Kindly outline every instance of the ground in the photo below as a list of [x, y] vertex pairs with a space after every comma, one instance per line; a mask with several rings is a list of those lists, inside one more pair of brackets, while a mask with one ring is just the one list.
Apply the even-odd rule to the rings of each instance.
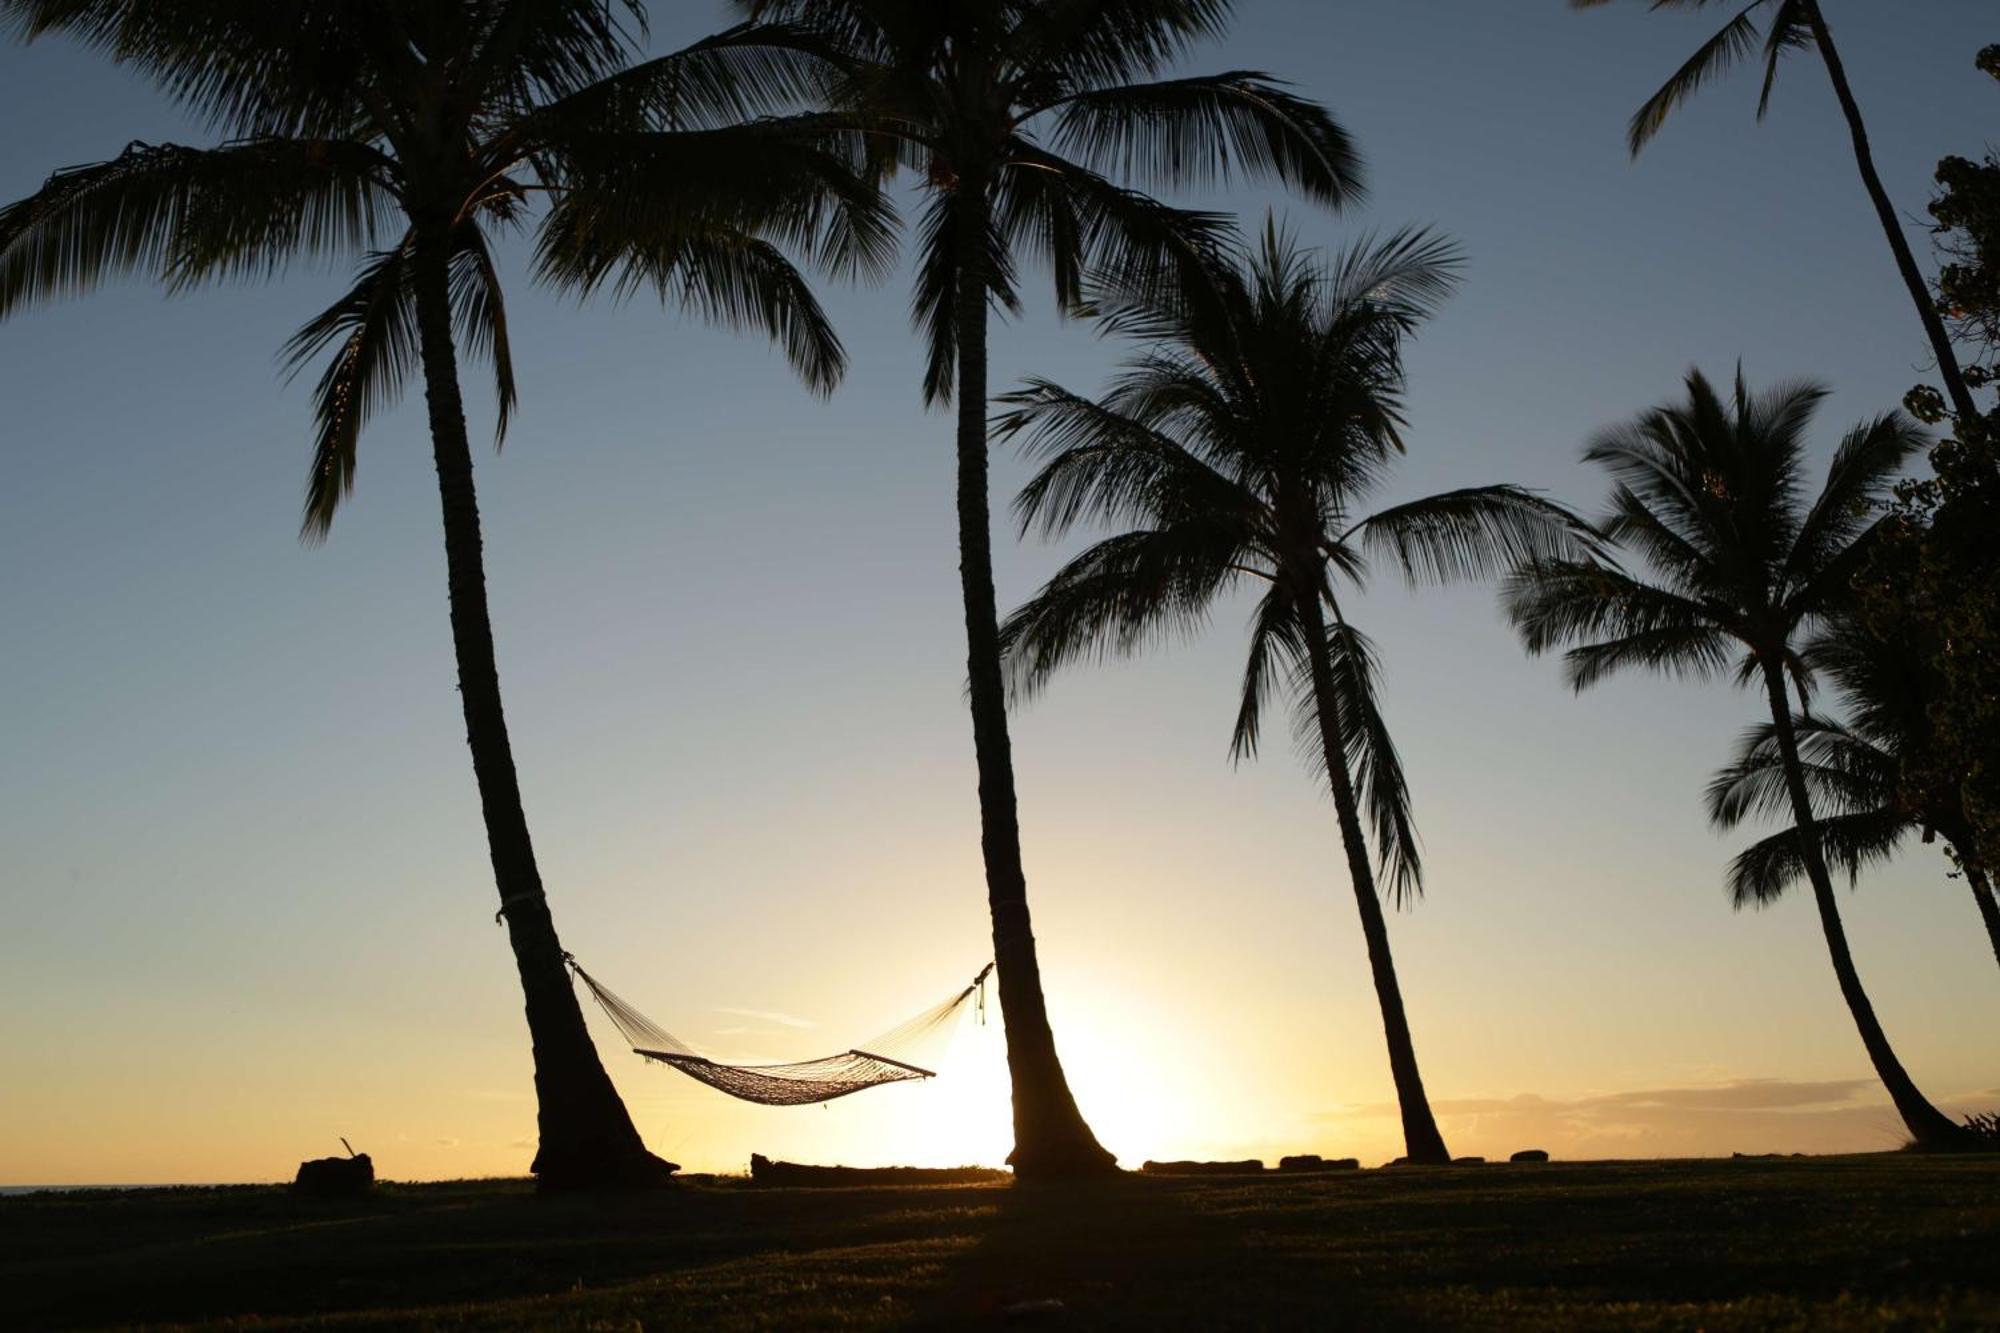
[[1393, 1169], [1312, 1177], [1128, 1178], [1072, 1187], [994, 1185], [790, 1190], [712, 1179], [652, 1197], [537, 1199], [521, 1181], [384, 1187], [368, 1202], [309, 1201], [269, 1187], [0, 1198], [0, 1329], [177, 1323], [268, 1328], [591, 1329], [893, 1327], [1201, 1328], [1722, 1329], [2000, 1328], [2000, 1160], [1882, 1157]]

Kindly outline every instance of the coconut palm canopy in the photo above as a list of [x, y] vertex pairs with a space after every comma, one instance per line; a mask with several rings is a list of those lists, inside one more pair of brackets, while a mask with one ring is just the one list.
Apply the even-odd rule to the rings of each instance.
[[[836, 97], [857, 113], [882, 157], [924, 184], [927, 198], [915, 227], [919, 258], [911, 312], [928, 350], [923, 392], [933, 402], [953, 397], [959, 330], [952, 308], [959, 272], [971, 269], [997, 308], [1019, 313], [1022, 264], [1045, 265], [1060, 309], [1080, 308], [1086, 274], [1145, 282], [1161, 266], [1197, 262], [1230, 221], [1221, 215], [1176, 211], [1146, 191], [1183, 190], [1273, 179], [1328, 205], [1358, 200], [1362, 192], [1359, 150], [1326, 109], [1262, 70], [1164, 78], [1169, 67], [1226, 34], [1236, 6], [1229, 0], [1068, 0], [936, 4], [926, 0], [739, 0], [740, 8], [755, 19], [796, 23], [822, 33], [848, 64], [849, 75]], [[989, 214], [972, 247], [954, 236], [956, 202], [977, 191]]]
[[1215, 604], [1234, 590], [1255, 592], [1248, 660], [1230, 742], [1236, 758], [1255, 755], [1275, 691], [1279, 707], [1303, 702], [1304, 752], [1321, 764], [1305, 663], [1311, 641], [1300, 611], [1309, 589], [1328, 617], [1351, 756], [1390, 898], [1405, 905], [1422, 890], [1422, 866], [1406, 779], [1378, 703], [1379, 662], [1373, 643], [1349, 619], [1342, 600], [1382, 565], [1419, 587], [1482, 578], [1533, 558], [1574, 552], [1590, 543], [1582, 524], [1549, 500], [1511, 484], [1471, 487], [1370, 511], [1404, 451], [1404, 344], [1458, 284], [1459, 253], [1449, 240], [1410, 230], [1324, 258], [1271, 222], [1247, 264], [1214, 272], [1209, 288], [1192, 297], [1112, 308], [1108, 323], [1144, 348], [1099, 399], [1040, 378], [1002, 399], [1001, 436], [1021, 436], [1042, 467], [1016, 501], [1023, 531], [1058, 536], [1077, 526], [1127, 527], [1075, 557], [1004, 628], [1016, 688], [1033, 694], [1065, 665], [1204, 629]]
[[368, 419], [401, 396], [419, 359], [413, 269], [422, 228], [446, 234], [453, 320], [462, 347], [490, 361], [503, 435], [517, 400], [495, 235], [537, 227], [536, 278], [581, 290], [649, 288], [720, 323], [765, 332], [814, 387], [830, 390], [844, 361], [840, 342], [788, 253], [847, 272], [878, 269], [890, 252], [892, 216], [853, 171], [851, 144], [803, 119], [768, 120], [814, 89], [814, 63], [781, 44], [786, 33], [742, 27], [649, 61], [638, 59], [645, 7], [585, 0], [516, 5], [282, 4], [200, 0], [5, 0], [0, 15], [28, 37], [56, 33], [80, 38], [145, 71], [229, 138], [216, 148], [136, 143], [109, 161], [58, 171], [43, 189], [0, 212], [0, 315], [136, 270], [182, 289], [215, 279], [276, 276], [298, 261], [351, 256], [359, 265], [352, 288], [297, 332], [285, 358], [298, 371], [325, 362], [315, 392], [316, 437], [304, 517], [308, 533], [322, 535], [356, 479], [358, 439]]

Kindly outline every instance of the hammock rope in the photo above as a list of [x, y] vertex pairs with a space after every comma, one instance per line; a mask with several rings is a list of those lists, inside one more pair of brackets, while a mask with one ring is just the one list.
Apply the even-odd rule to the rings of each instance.
[[564, 960], [638, 1055], [673, 1068], [728, 1095], [762, 1105], [789, 1106], [821, 1103], [885, 1084], [930, 1079], [968, 1001], [977, 996], [977, 1010], [983, 1022], [985, 983], [994, 966], [989, 962], [963, 991], [888, 1031], [843, 1052], [811, 1060], [779, 1064], [729, 1065], [700, 1055], [591, 976], [567, 954]]

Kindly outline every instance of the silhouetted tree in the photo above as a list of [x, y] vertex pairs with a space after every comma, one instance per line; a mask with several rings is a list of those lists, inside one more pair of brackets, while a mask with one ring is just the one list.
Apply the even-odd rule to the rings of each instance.
[[1505, 603], [1531, 654], [1565, 645], [1568, 680], [1579, 691], [1624, 668], [1639, 667], [1681, 676], [1710, 677], [1734, 665], [1737, 682], [1764, 689], [1801, 853], [1839, 986], [1876, 1072], [1919, 1145], [1955, 1147], [1964, 1133], [1924, 1098], [1895, 1055], [1865, 992], [1849, 948], [1826, 863], [1787, 694], [1787, 678], [1805, 699], [1812, 671], [1800, 648], [1827, 618], [1848, 606], [1895, 475], [1925, 442], [1919, 428], [1896, 412], [1862, 423], [1842, 440], [1819, 495], [1807, 499], [1804, 436], [1826, 390], [1800, 383], [1753, 396], [1740, 375], [1728, 400], [1694, 371], [1684, 401], [1654, 409], [1592, 443], [1584, 458], [1607, 469], [1614, 483], [1605, 535], [1640, 559], [1650, 573], [1631, 574], [1607, 559], [1532, 563], [1509, 578]]
[[539, 1105], [540, 1146], [532, 1168], [547, 1188], [652, 1183], [673, 1169], [647, 1153], [591, 1042], [567, 974], [528, 833], [499, 688], [458, 359], [461, 348], [491, 361], [504, 433], [515, 397], [502, 290], [489, 235], [525, 224], [535, 197], [550, 198], [538, 258], [542, 277], [579, 286], [647, 284], [715, 319], [766, 331], [813, 386], [826, 389], [841, 370], [841, 348], [813, 297], [775, 242], [790, 242], [833, 262], [885, 257], [891, 240], [879, 197], [856, 176], [838, 141], [810, 122], [743, 121], [812, 88], [813, 69], [782, 40], [741, 29], [643, 64], [612, 0], [0, 0], [0, 18], [26, 37], [66, 32], [151, 75], [172, 95], [234, 136], [217, 148], [134, 144], [114, 160], [58, 172], [41, 191], [0, 211], [0, 317], [125, 271], [150, 271], [178, 288], [215, 277], [275, 275], [296, 257], [362, 255], [354, 287], [297, 333], [287, 351], [294, 368], [327, 357], [315, 394], [315, 445], [302, 535], [319, 540], [353, 484], [361, 428], [421, 373], [439, 487], [459, 688], [500, 901], [525, 995]]
[[[1974, 349], [1964, 375], [1974, 391], [2000, 382], [2000, 376], [2000, 234], [2000, 153], [1989, 150], [1979, 162], [1955, 155], [1944, 158], [1935, 172], [1939, 191], [1930, 206], [1937, 246], [1943, 262], [1936, 281], [1936, 307], [1960, 344]], [[2000, 44], [1982, 49], [1976, 67], [2000, 82]]]
[[[1072, 559], [1001, 631], [1017, 688], [1036, 690], [1063, 664], [1141, 649], [1166, 634], [1199, 630], [1220, 598], [1242, 587], [1260, 588], [1232, 754], [1254, 755], [1268, 695], [1282, 672], [1296, 693], [1301, 740], [1329, 782], [1386, 1034], [1409, 1159], [1428, 1164], [1451, 1160], [1426, 1098], [1393, 961], [1380, 892], [1407, 906], [1423, 888], [1406, 776], [1378, 704], [1374, 648], [1346, 618], [1334, 585], [1362, 586], [1373, 560], [1387, 560], [1416, 585], [1476, 577], [1535, 556], [1585, 552], [1587, 528], [1558, 508], [1512, 485], [1457, 490], [1361, 516], [1360, 504], [1384, 482], [1403, 445], [1404, 342], [1454, 285], [1455, 251], [1421, 232], [1406, 232], [1323, 261], [1268, 226], [1255, 260], [1173, 300], [1114, 307], [1111, 323], [1146, 344], [1104, 398], [1092, 401], [1044, 379], [1006, 397], [1001, 434], [1022, 434], [1046, 464], [1017, 501], [1022, 527], [1060, 536], [1077, 524], [1112, 523], [1122, 530]], [[1379, 889], [1362, 820], [1365, 806], [1386, 885]]]
[[[1973, 836], [1954, 782], [1919, 784], [1917, 776], [1934, 772], [1932, 707], [1936, 696], [1932, 648], [1917, 623], [1906, 623], [1895, 637], [1879, 637], [1850, 616], [1843, 616], [1828, 634], [1806, 648], [1804, 656], [1836, 685], [1847, 720], [1809, 712], [1794, 715], [1803, 775], [1819, 822], [1820, 846], [1830, 870], [1843, 870], [1856, 882], [1864, 868], [1890, 860], [1912, 832], [1928, 843], [1942, 836], [1969, 883], [1996, 957], [2000, 962], [2000, 904], [1973, 851]], [[1710, 815], [1719, 828], [1731, 829], [1755, 815], [1790, 818], [1791, 802], [1775, 726], [1766, 722], [1745, 734], [1734, 762], [1712, 780], [1708, 794]], [[1737, 908], [1776, 901], [1805, 874], [1801, 834], [1795, 824], [1752, 845], [1731, 862], [1728, 885]]]
[[1087, 268], [1144, 281], [1157, 256], [1186, 266], [1213, 242], [1220, 220], [1172, 210], [1106, 176], [1146, 185], [1201, 185], [1241, 174], [1275, 176], [1323, 202], [1337, 203], [1358, 193], [1358, 166], [1348, 139], [1323, 110], [1252, 71], [1145, 83], [1196, 41], [1222, 33], [1233, 5], [1219, 0], [738, 0], [750, 16], [809, 25], [842, 54], [850, 70], [838, 102], [868, 131], [887, 165], [912, 171], [925, 195], [913, 316], [929, 347], [924, 397], [935, 404], [956, 398], [957, 508], [971, 712], [978, 774], [982, 845], [1013, 1094], [1015, 1145], [1009, 1160], [1022, 1176], [1070, 1175], [1112, 1170], [1112, 1156], [1099, 1145], [1076, 1107], [1057, 1055], [1046, 1010], [1026, 895], [991, 563], [987, 432], [989, 307], [1018, 310], [1017, 265], [1024, 257], [1048, 264], [1060, 308], [1077, 309]]
[[[1734, 17], [1708, 41], [1639, 109], [1630, 122], [1628, 140], [1635, 158], [1683, 102], [1745, 58], [1760, 50], [1765, 71], [1758, 109], [1760, 120], [1768, 108], [1780, 62], [1792, 51], [1815, 51], [1825, 66], [1848, 127], [1859, 172], [1904, 283], [1916, 307], [1955, 411], [1968, 416], [1976, 411], [1950, 337], [1931, 298], [1928, 286], [1874, 163], [1867, 128], [1819, 0], [1656, 0], [1645, 0], [1653, 10], [1700, 9], [1723, 4], [1742, 5]], [[1615, 0], [1570, 0], [1573, 8], [1599, 8]]]
[[[1953, 786], [1972, 832], [1967, 864], [1992, 880], [2000, 870], [2000, 542], [2000, 410], [1955, 418], [1937, 392], [1925, 385], [1905, 400], [1920, 420], [1948, 423], [1949, 433], [1931, 451], [1932, 475], [1902, 485], [1888, 537], [1863, 580], [1863, 617], [1877, 635], [1897, 636], [1918, 625], [1931, 652], [1933, 739], [1921, 765], [1905, 765], [1904, 783], [1914, 800], [1942, 786]], [[1982, 162], [1947, 157], [1938, 168], [1939, 193], [1931, 206], [1942, 264], [1937, 286], [1937, 306], [1968, 353], [1967, 377], [1976, 392], [1992, 388], [2000, 373], [2000, 158], [1990, 152]], [[1982, 50], [1978, 67], [2000, 80], [2000, 45]]]

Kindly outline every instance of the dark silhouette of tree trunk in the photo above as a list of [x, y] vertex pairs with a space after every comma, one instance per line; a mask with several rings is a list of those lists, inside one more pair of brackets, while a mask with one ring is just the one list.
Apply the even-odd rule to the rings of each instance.
[[954, 222], [959, 263], [953, 311], [957, 344], [957, 506], [960, 535], [960, 569], [968, 649], [969, 698], [977, 763], [983, 859], [989, 895], [999, 1000], [1004, 1017], [1013, 1106], [1015, 1146], [1008, 1159], [1019, 1177], [1064, 1177], [1116, 1171], [1114, 1157], [1099, 1144], [1078, 1110], [1059, 1060], [1047, 1015], [1026, 895], [992, 568], [988, 485], [987, 368], [988, 285], [985, 262], [988, 233], [984, 182], [968, 175], [957, 184]]
[[1451, 1158], [1433, 1116], [1422, 1081], [1391, 952], [1386, 923], [1358, 813], [1358, 803], [1347, 764], [1340, 704], [1333, 676], [1325, 622], [1316, 587], [1300, 590], [1295, 596], [1306, 632], [1315, 708], [1326, 767], [1385, 1032], [1394, 1084], [1397, 1092], [1408, 1160], [1421, 1164], [1448, 1164]]
[[1983, 920], [1997, 962], [2000, 962], [2000, 901], [1996, 901], [1995, 892], [1987, 873], [1961, 851], [1960, 861]]
[[1871, 1062], [1918, 1147], [1951, 1148], [1965, 1145], [1966, 1132], [1926, 1100], [1898, 1060], [1875, 1014], [1853, 961], [1830, 876], [1820, 846], [1820, 834], [1806, 785], [1782, 671], [1774, 657], [1767, 657], [1762, 668], [1803, 860], [1838, 982]]
[[1816, 0], [1807, 5], [1811, 28], [1849, 128], [1860, 173], [1895, 258], [1901, 276], [1916, 306], [1956, 413], [1962, 419], [1977, 420], [1979, 413], [1956, 357], [1954, 346], [1874, 163], [1867, 128], [1828, 25]]
[[484, 577], [480, 521], [458, 377], [450, 307], [447, 241], [420, 238], [415, 259], [416, 304], [427, 407], [439, 485], [447, 556], [450, 612], [462, 705], [498, 892], [525, 997], [539, 1107], [539, 1149], [531, 1168], [544, 1190], [665, 1184], [675, 1168], [647, 1152], [589, 1037], [543, 891], [525, 817], [501, 701]]

